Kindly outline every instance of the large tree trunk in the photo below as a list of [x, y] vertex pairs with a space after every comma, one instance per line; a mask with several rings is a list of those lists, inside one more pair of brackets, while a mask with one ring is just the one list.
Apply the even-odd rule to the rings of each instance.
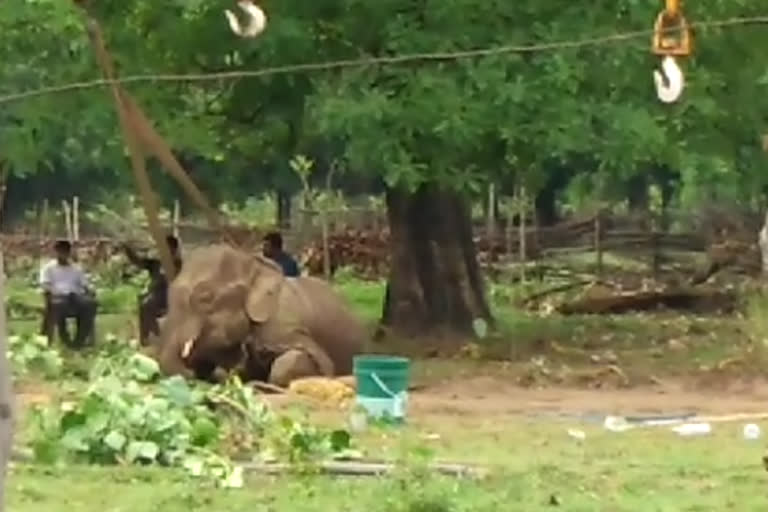
[[2, 251], [0, 251], [0, 300], [1, 304], [0, 311], [0, 512], [5, 511], [5, 492], [6, 474], [11, 455], [13, 439], [14, 423], [14, 397], [11, 382], [11, 371], [7, 354], [7, 334], [5, 300], [5, 276]]
[[413, 194], [400, 189], [388, 189], [386, 199], [391, 238], [392, 262], [381, 321], [383, 328], [394, 334], [408, 336], [445, 333], [472, 334], [474, 319], [481, 318], [492, 325], [493, 319], [485, 297], [483, 282], [477, 262], [469, 209], [466, 203], [458, 194], [430, 185], [423, 185]]
[[557, 194], [559, 191], [557, 184], [549, 183], [537, 193], [533, 203], [536, 211], [536, 215], [539, 225], [544, 226], [551, 226], [555, 224], [559, 221], [559, 214], [557, 206]]
[[631, 212], [636, 213], [644, 214], [648, 212], [650, 208], [650, 199], [648, 177], [644, 174], [640, 174], [629, 178], [625, 186], [627, 193], [628, 203], [628, 207]]

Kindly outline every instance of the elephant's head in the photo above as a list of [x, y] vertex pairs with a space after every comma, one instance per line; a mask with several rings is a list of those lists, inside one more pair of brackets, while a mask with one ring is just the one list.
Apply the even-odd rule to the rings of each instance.
[[170, 285], [168, 313], [162, 330], [159, 362], [164, 373], [203, 377], [217, 366], [227, 369], [235, 368], [244, 358], [244, 344], [252, 330], [253, 324], [266, 322], [277, 310], [280, 291], [284, 281], [282, 269], [271, 260], [224, 245], [213, 245], [190, 251], [186, 257], [181, 271]]

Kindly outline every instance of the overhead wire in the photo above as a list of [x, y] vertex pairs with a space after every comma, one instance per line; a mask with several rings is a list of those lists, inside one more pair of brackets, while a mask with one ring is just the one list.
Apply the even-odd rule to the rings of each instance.
[[[7, 104], [41, 96], [109, 86], [114, 83], [125, 85], [146, 82], [190, 82], [217, 81], [344, 69], [385, 65], [396, 65], [421, 62], [441, 62], [511, 54], [538, 53], [603, 45], [627, 41], [650, 36], [656, 32], [653, 28], [580, 39], [538, 43], [527, 45], [506, 45], [484, 48], [447, 52], [415, 53], [389, 56], [306, 63], [269, 67], [260, 69], [204, 73], [127, 75], [113, 80], [99, 79], [61, 84], [25, 90], [0, 96], [0, 105]], [[763, 16], [741, 17], [690, 23], [690, 28], [731, 28], [739, 26], [759, 25], [768, 24], [768, 15]]]

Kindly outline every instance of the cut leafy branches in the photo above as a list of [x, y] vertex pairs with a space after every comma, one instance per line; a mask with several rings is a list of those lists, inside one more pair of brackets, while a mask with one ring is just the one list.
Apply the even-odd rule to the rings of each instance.
[[191, 383], [178, 376], [161, 380], [156, 362], [142, 355], [125, 353], [100, 359], [93, 366], [88, 387], [76, 400], [36, 407], [32, 413], [32, 446], [37, 462], [54, 463], [66, 460], [91, 464], [154, 464], [184, 468], [193, 475], [215, 479], [219, 485], [233, 487], [242, 486], [242, 469], [235, 461], [257, 458], [279, 459], [308, 464], [350, 447], [350, 436], [344, 431], [329, 432], [287, 417], [280, 417], [237, 379], [221, 385]]

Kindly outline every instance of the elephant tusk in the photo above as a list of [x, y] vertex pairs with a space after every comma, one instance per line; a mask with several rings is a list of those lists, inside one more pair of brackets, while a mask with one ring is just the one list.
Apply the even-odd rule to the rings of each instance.
[[249, 19], [247, 24], [243, 27], [233, 12], [229, 10], [225, 10], [225, 15], [229, 23], [231, 29], [237, 36], [248, 38], [254, 38], [263, 32], [267, 23], [267, 18], [263, 10], [254, 4], [249, 0], [240, 0], [237, 5], [247, 14]]
[[183, 359], [187, 359], [192, 351], [195, 340], [195, 338], [190, 338], [182, 347], [181, 354], [181, 358]]
[[684, 86], [684, 80], [683, 73], [673, 57], [667, 55], [662, 62], [662, 72], [654, 70], [653, 74], [657, 95], [660, 101], [664, 103], [672, 103], [678, 100], [682, 93]]

